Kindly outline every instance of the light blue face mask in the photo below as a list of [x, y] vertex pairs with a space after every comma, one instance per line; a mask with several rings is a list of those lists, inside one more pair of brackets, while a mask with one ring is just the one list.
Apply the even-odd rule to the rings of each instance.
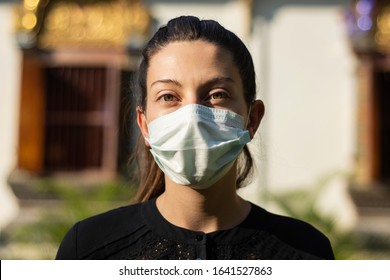
[[151, 147], [151, 152], [156, 162], [162, 171], [173, 181], [178, 184], [192, 187], [196, 189], [205, 189], [211, 186], [223, 177], [232, 167], [236, 159], [247, 142], [251, 141], [248, 130], [244, 130], [244, 121], [243, 117], [231, 111], [220, 109], [211, 108], [196, 104], [189, 104], [171, 113], [158, 118], [148, 124], [150, 138], [146, 139], [149, 143]]

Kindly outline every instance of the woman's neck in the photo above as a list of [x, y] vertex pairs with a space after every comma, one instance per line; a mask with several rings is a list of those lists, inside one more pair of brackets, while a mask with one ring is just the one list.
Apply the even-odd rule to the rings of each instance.
[[174, 225], [195, 231], [201, 231], [207, 233], [219, 230], [232, 228], [242, 222], [248, 215], [251, 207], [249, 203], [238, 196], [236, 192], [235, 180], [235, 176], [230, 176], [228, 174], [224, 178], [210, 188], [203, 190], [196, 190], [187, 186], [178, 185], [166, 178], [166, 190], [157, 200], [157, 207], [164, 218]]

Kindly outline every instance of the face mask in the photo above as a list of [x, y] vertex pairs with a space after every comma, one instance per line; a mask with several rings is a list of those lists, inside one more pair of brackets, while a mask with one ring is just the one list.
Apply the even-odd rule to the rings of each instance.
[[233, 112], [227, 110], [211, 108], [196, 104], [190, 104], [179, 109], [172, 113], [160, 117], [148, 124], [150, 138], [146, 139], [149, 143], [151, 147], [151, 152], [156, 162], [163, 172], [175, 183], [192, 187], [196, 189], [204, 189], [209, 187], [215, 183], [225, 175], [230, 169], [246, 143], [250, 142], [249, 131], [243, 130], [244, 126], [243, 117]]

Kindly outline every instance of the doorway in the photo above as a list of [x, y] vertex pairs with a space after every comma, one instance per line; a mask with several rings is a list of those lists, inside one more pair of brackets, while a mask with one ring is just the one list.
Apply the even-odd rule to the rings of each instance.
[[376, 96], [377, 102], [376, 102], [378, 110], [377, 115], [378, 126], [377, 130], [378, 136], [378, 181], [385, 185], [390, 187], [390, 71], [375, 71], [375, 80]]

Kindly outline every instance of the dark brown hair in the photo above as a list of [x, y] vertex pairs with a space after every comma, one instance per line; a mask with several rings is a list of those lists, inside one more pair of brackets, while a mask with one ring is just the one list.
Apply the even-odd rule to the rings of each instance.
[[[243, 86], [244, 92], [244, 96], [248, 106], [255, 100], [256, 92], [255, 72], [252, 58], [248, 50], [244, 44], [235, 34], [221, 26], [218, 22], [211, 20], [201, 20], [196, 17], [190, 16], [181, 16], [170, 20], [166, 26], [160, 28], [154, 35], [143, 50], [142, 55], [142, 60], [137, 75], [134, 91], [136, 95], [136, 103], [144, 112], [146, 109], [146, 100], [147, 96], [146, 83], [147, 73], [151, 57], [168, 44], [172, 42], [202, 40], [223, 48], [231, 53], [234, 63], [239, 71]], [[137, 166], [137, 174], [139, 178], [139, 188], [135, 201], [140, 202], [148, 200], [157, 196], [164, 192], [165, 186], [163, 173], [157, 165], [148, 149], [145, 145], [142, 135], [139, 135], [136, 149], [133, 158]], [[238, 188], [242, 187], [245, 180], [249, 178], [253, 168], [253, 160], [246, 145], [242, 151], [242, 156], [239, 160], [239, 173], [236, 183]]]

